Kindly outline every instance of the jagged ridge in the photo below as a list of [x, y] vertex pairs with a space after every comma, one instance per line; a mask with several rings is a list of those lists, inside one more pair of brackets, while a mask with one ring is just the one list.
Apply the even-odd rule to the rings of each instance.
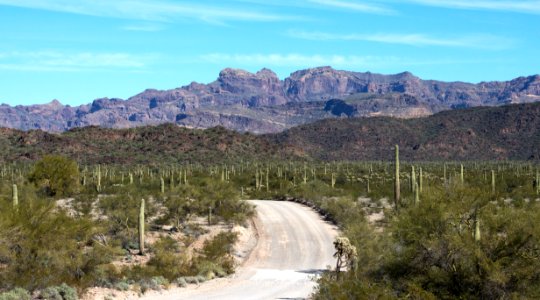
[[[272, 70], [264, 69], [254, 74], [243, 70], [227, 69], [221, 71], [217, 80], [208, 84], [195, 83], [175, 89], [162, 91], [149, 89], [126, 100], [104, 98], [95, 100], [90, 104], [74, 107], [61, 105], [57, 100], [45, 105], [19, 106], [12, 107], [7, 105], [0, 105], [0, 126], [24, 130], [37, 129], [54, 132], [60, 132], [73, 128], [93, 125], [115, 128], [125, 128], [166, 123], [174, 123], [188, 127], [203, 128], [222, 126], [233, 130], [260, 133], [278, 132], [293, 126], [331, 117], [348, 116], [394, 116], [407, 118], [429, 115], [443, 110], [479, 106], [493, 106], [514, 103], [534, 102], [540, 100], [540, 76], [520, 77], [508, 82], [484, 82], [477, 84], [423, 80], [408, 72], [392, 75], [386, 75], [335, 70], [330, 67], [320, 67], [293, 72], [287, 79], [280, 80]], [[339, 105], [347, 111], [342, 114], [340, 108], [328, 109], [329, 100], [343, 100]]]

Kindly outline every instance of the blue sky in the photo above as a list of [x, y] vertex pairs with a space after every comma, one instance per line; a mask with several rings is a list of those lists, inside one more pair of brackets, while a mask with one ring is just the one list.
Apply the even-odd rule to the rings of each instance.
[[240, 68], [254, 72], [264, 67], [273, 69], [281, 79], [298, 69], [327, 65], [340, 69], [363, 72], [368, 71], [387, 74], [409, 71], [425, 79], [474, 82], [509, 79], [540, 73], [540, 1], [514, 0], [288, 0], [184, 1], [162, 0], [0, 0], [0, 102], [12, 105], [45, 103], [57, 98], [64, 104], [77, 105], [87, 103], [98, 97], [127, 98], [148, 88], [169, 89], [186, 85], [193, 81], [207, 83], [216, 79], [220, 70], [226, 67]]

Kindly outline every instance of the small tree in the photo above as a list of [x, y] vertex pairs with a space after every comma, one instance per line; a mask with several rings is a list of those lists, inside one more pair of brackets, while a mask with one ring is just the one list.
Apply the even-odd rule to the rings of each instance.
[[48, 196], [65, 196], [70, 195], [77, 191], [79, 186], [79, 172], [77, 164], [75, 161], [65, 157], [54, 155], [47, 155], [35, 164], [33, 172], [29, 176], [29, 180], [39, 187], [42, 187]]
[[338, 277], [342, 267], [348, 266], [350, 270], [353, 268], [357, 258], [357, 252], [356, 247], [352, 245], [347, 237], [337, 237], [333, 244], [336, 250], [334, 257], [337, 258], [336, 267], [336, 276]]

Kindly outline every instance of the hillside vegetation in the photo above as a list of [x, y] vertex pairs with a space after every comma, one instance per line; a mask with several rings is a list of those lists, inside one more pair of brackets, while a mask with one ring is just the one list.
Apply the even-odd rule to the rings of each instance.
[[332, 161], [337, 160], [382, 160], [391, 159], [391, 148], [396, 144], [401, 145], [402, 158], [409, 160], [540, 160], [540, 103], [487, 107], [442, 112], [432, 116], [414, 119], [398, 119], [385, 117], [329, 119], [293, 128], [278, 134], [258, 135], [239, 133], [219, 127], [204, 130], [182, 128], [171, 124], [125, 129], [111, 129], [92, 127], [76, 129], [60, 134], [53, 134], [41, 131], [21, 131], [10, 129], [0, 129], [0, 149], [3, 161], [33, 161], [46, 154], [57, 154], [67, 156], [85, 164], [104, 163], [135, 165], [160, 162], [181, 163], [187, 161], [208, 164], [233, 161], [248, 161], [271, 158], [281, 160], [295, 159]]

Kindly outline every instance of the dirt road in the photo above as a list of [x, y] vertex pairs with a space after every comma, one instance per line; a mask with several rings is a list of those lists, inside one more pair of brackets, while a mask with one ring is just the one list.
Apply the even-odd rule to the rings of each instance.
[[312, 210], [299, 204], [291, 202], [252, 200], [252, 204], [256, 205], [258, 214], [255, 224], [259, 237], [258, 242], [250, 256], [232, 277], [213, 280], [197, 286], [167, 291], [162, 294], [148, 294], [142, 299], [174, 300], [179, 299], [228, 299], [232, 300], [245, 299], [303, 299], [310, 295], [315, 285], [311, 278], [329, 265], [333, 265], [333, 241], [337, 233], [335, 227], [323, 222], [319, 216]]

